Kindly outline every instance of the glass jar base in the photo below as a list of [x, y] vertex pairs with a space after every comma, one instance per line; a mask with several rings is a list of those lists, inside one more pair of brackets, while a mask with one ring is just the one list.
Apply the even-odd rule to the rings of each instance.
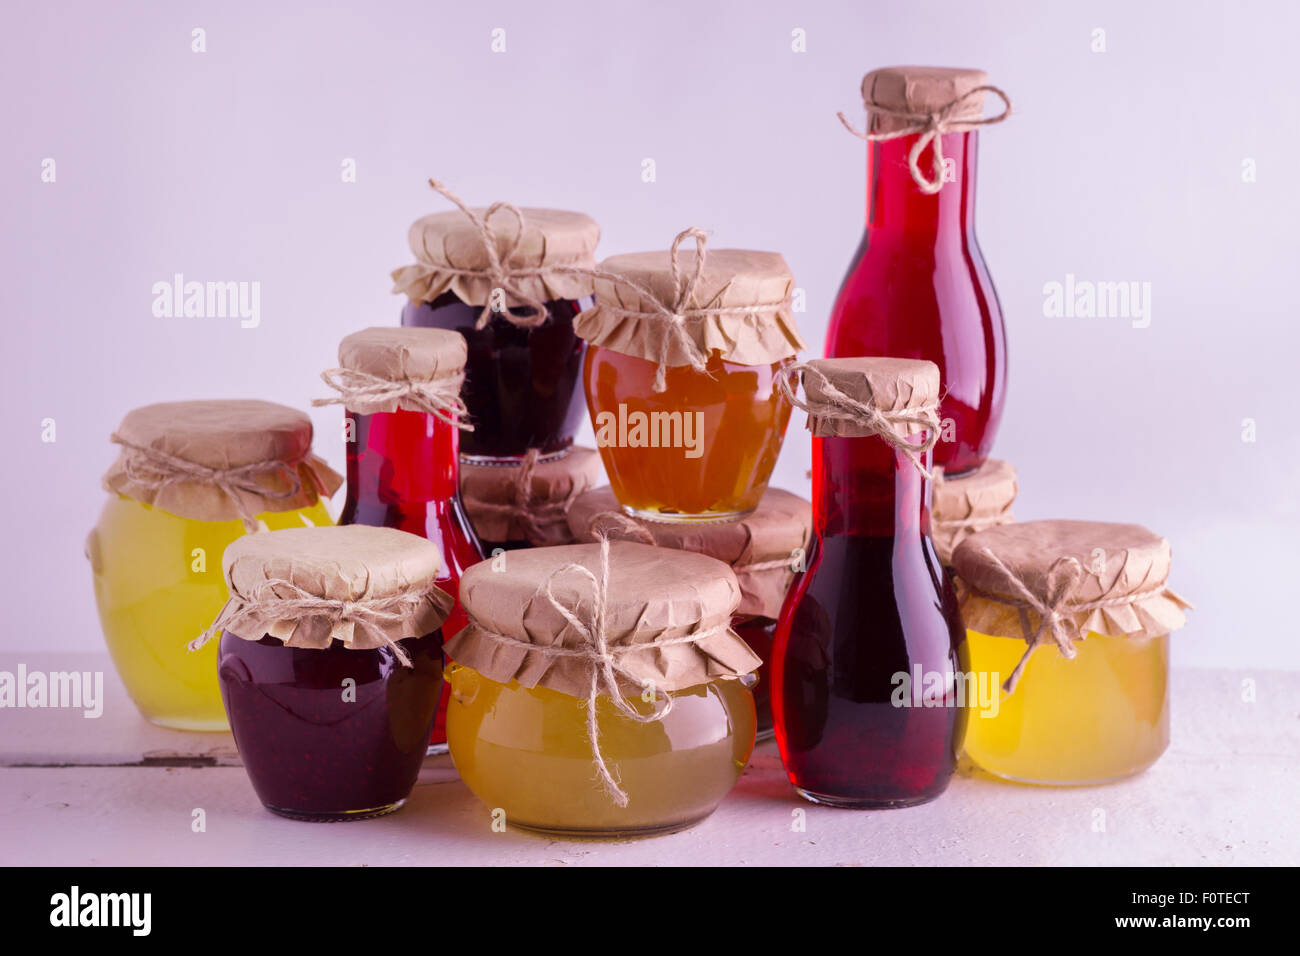
[[1061, 788], [1082, 788], [1112, 784], [1138, 776], [1150, 768], [1156, 761], [1128, 770], [1118, 772], [1112, 775], [1100, 776], [1093, 778], [1064, 780], [1060, 779], [1041, 779], [990, 770], [971, 758], [974, 765], [983, 773], [1002, 781], [1027, 786]]
[[394, 812], [405, 805], [407, 797], [380, 807], [350, 811], [320, 812], [301, 811], [275, 807], [268, 804], [263, 804], [270, 810], [280, 816], [300, 821], [326, 823], [354, 821], [384, 816]]
[[694, 827], [710, 816], [715, 811], [711, 809], [707, 813], [682, 821], [650, 826], [615, 830], [607, 829], [591, 829], [564, 827], [554, 827], [514, 821], [507, 818], [508, 825], [521, 830], [541, 835], [578, 840], [597, 840], [602, 841], [646, 838], [678, 832]]
[[747, 517], [753, 513], [754, 509], [726, 512], [713, 512], [701, 514], [643, 510], [620, 504], [620, 509], [629, 516], [637, 519], [661, 523], [694, 524], [727, 523]]
[[[496, 456], [476, 455], [461, 453], [459, 459], [461, 463], [478, 466], [517, 467], [525, 460], [526, 454], [503, 456]], [[571, 444], [557, 451], [538, 455], [537, 463], [547, 463], [560, 460], [568, 456], [573, 448]]]
[[915, 797], [893, 798], [866, 798], [844, 797], [819, 793], [795, 787], [796, 792], [805, 799], [815, 804], [844, 809], [870, 810], [897, 809], [917, 806], [930, 802], [940, 796], [946, 789], [946, 785], [941, 788]]
[[211, 719], [166, 717], [143, 715], [148, 722], [165, 729], [189, 732], [228, 733], [230, 729], [228, 721], [224, 716], [219, 719]]

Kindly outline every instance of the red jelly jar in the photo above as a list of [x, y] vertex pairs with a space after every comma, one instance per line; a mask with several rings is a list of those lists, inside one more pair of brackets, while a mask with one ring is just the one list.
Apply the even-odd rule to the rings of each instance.
[[[363, 330], [343, 338], [339, 348], [340, 366], [322, 377], [341, 394], [335, 398], [320, 400], [315, 404], [342, 403], [346, 407], [347, 469], [346, 499], [338, 523], [394, 528], [424, 537], [439, 548], [441, 563], [437, 584], [456, 599], [461, 573], [484, 555], [461, 501], [458, 476], [458, 440], [467, 424], [459, 394], [464, 375], [465, 343], [461, 336], [442, 330], [381, 327]], [[445, 752], [445, 708], [448, 691], [445, 687], [430, 746], [438, 752]], [[444, 637], [450, 640], [468, 620], [458, 601], [443, 626]]]
[[534, 448], [545, 458], [563, 454], [572, 444], [584, 414], [584, 401], [579, 384], [586, 344], [574, 332], [573, 319], [592, 304], [592, 278], [584, 272], [592, 268], [600, 229], [591, 218], [581, 213], [498, 204], [487, 209], [469, 209], [426, 216], [412, 225], [408, 238], [417, 263], [394, 272], [395, 290], [409, 296], [400, 318], [403, 326], [440, 328], [462, 334], [468, 346], [464, 400], [476, 429], [463, 437], [460, 451], [467, 461], [482, 463], [517, 461]]
[[[977, 131], [984, 107], [986, 74], [979, 70], [917, 67], [877, 69], [864, 78], [862, 88], [869, 115], [866, 228], [832, 310], [826, 343], [828, 357], [889, 356], [927, 359], [938, 364], [945, 391], [940, 410], [941, 428], [932, 461], [953, 478], [980, 467], [990, 452], [1001, 417], [1006, 385], [1006, 344], [1002, 310], [975, 234]], [[946, 131], [931, 140], [924, 129], [934, 116]], [[910, 160], [918, 143], [917, 171], [925, 185], [917, 182]], [[943, 162], [939, 170], [934, 169], [935, 150], [940, 148]]]
[[[856, 808], [900, 807], [926, 802], [947, 788], [964, 733], [967, 712], [954, 693], [966, 666], [965, 634], [954, 593], [929, 539], [928, 481], [921, 472], [928, 460], [927, 419], [937, 424], [938, 374], [933, 363], [899, 359], [839, 359], [808, 362], [803, 373], [813, 445], [813, 539], [806, 570], [795, 577], [779, 619], [772, 656], [772, 702], [777, 741], [790, 780], [801, 795], [817, 803]], [[887, 417], [891, 431], [881, 438], [880, 418], [856, 417], [853, 409], [826, 398], [835, 395], [826, 385]]]
[[441, 626], [452, 599], [433, 583], [439, 567], [438, 550], [428, 541], [390, 529], [354, 526], [291, 529], [246, 536], [226, 549], [222, 566], [231, 597], [205, 636], [223, 630], [218, 653], [218, 678], [229, 723], [243, 764], [260, 799], [273, 812], [298, 819], [332, 821], [381, 815], [400, 808], [408, 797], [424, 756], [442, 684]]

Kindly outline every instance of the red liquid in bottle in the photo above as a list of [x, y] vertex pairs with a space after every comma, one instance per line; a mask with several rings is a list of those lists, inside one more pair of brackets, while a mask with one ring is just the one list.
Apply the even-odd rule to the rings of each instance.
[[[965, 632], [951, 585], [936, 556], [929, 538], [928, 483], [904, 456], [877, 438], [814, 438], [814, 534], [807, 571], [797, 574], [781, 613], [773, 648], [771, 698], [777, 740], [788, 777], [801, 794], [815, 802], [847, 807], [882, 808], [920, 804], [940, 794], [948, 784], [964, 734], [967, 710], [951, 705], [955, 674], [966, 670]], [[922, 675], [945, 674], [945, 706], [895, 706], [900, 673], [914, 677], [918, 666]]]
[[[886, 356], [927, 359], [939, 365], [944, 396], [939, 415], [946, 422], [933, 459], [950, 477], [973, 470], [986, 460], [1000, 421], [1005, 392], [1006, 358], [1005, 330], [999, 302], [974, 233], [977, 131], [943, 134], [943, 152], [954, 164], [955, 178], [934, 195], [925, 195], [911, 178], [907, 158], [917, 135], [868, 144], [867, 228], [833, 307], [826, 343], [827, 357]], [[922, 169], [930, 171], [930, 147], [919, 157]]]
[[[367, 415], [346, 411], [355, 435], [347, 449], [347, 497], [338, 524], [358, 524], [394, 528], [416, 534], [440, 546], [443, 566], [436, 584], [456, 598], [462, 571], [485, 557], [462, 505], [458, 488], [458, 429], [427, 413], [403, 410]], [[449, 639], [467, 624], [467, 617], [458, 600], [442, 628], [444, 639]], [[450, 685], [444, 686], [431, 741], [436, 745], [445, 745], [445, 712]]]

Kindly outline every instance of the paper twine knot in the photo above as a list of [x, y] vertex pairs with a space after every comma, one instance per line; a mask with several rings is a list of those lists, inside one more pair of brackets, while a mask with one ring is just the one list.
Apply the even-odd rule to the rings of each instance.
[[[931, 478], [932, 474], [920, 457], [930, 451], [938, 441], [940, 424], [937, 403], [897, 411], [880, 409], [869, 402], [861, 401], [847, 394], [830, 382], [826, 375], [812, 363], [794, 363], [783, 368], [777, 379], [780, 388], [792, 405], [806, 412], [809, 416], [822, 419], [846, 421], [867, 429], [904, 454], [922, 476]], [[818, 377], [824, 398], [801, 400], [792, 379], [800, 373]], [[912, 426], [912, 433], [924, 431], [924, 437], [918, 441], [898, 435], [894, 427], [899, 425]]]
[[[908, 126], [895, 131], [880, 133], [861, 132], [855, 128], [841, 111], [837, 116], [846, 129], [855, 136], [868, 141], [886, 141], [921, 133], [909, 152], [908, 163], [913, 180], [923, 193], [930, 195], [936, 194], [943, 188], [944, 157], [941, 137], [953, 127], [971, 128], [1003, 122], [1011, 114], [1011, 102], [1003, 90], [993, 85], [980, 85], [930, 112], [893, 108], [864, 98], [864, 107], [869, 111], [909, 121]], [[963, 118], [954, 116], [970, 98], [985, 92], [991, 92], [1003, 101], [1003, 112], [994, 116], [975, 119]], [[920, 167], [920, 158], [926, 147], [933, 142], [932, 159], [933, 178], [928, 180]]]
[[395, 400], [414, 406], [420, 411], [430, 414], [445, 423], [465, 431], [473, 431], [474, 427], [468, 420], [468, 409], [459, 394], [464, 374], [426, 382], [396, 381], [353, 369], [337, 368], [320, 373], [325, 384], [339, 392], [339, 396], [312, 400], [313, 407], [339, 404], [354, 408], [361, 404], [380, 403]]

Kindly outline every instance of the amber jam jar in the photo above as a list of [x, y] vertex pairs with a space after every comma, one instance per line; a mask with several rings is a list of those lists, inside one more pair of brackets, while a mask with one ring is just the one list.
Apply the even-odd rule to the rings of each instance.
[[[583, 272], [592, 268], [600, 228], [584, 213], [498, 205], [484, 209], [468, 209], [425, 216], [413, 225], [408, 236], [417, 264], [394, 271], [395, 290], [409, 296], [401, 315], [401, 325], [447, 329], [463, 335], [468, 347], [463, 398], [476, 429], [462, 436], [460, 453], [467, 462], [517, 462], [532, 449], [545, 458], [563, 455], [572, 444], [583, 415], [583, 401], [578, 384], [586, 344], [575, 333], [573, 319], [592, 304], [592, 279]], [[494, 271], [493, 259], [501, 264], [501, 272]]]
[[[471, 568], [462, 580], [462, 597], [471, 622], [448, 646], [452, 693], [447, 736], [456, 768], [471, 791], [510, 825], [564, 836], [605, 837], [650, 835], [686, 828], [709, 816], [738, 780], [754, 745], [755, 709], [748, 685], [759, 660], [728, 626], [741, 592], [728, 566], [705, 556], [619, 541], [514, 551]], [[591, 614], [596, 602], [605, 608], [602, 617]], [[596, 734], [591, 734], [588, 716], [594, 712]], [[560, 608], [580, 622], [575, 627]]]
[[[993, 445], [1002, 414], [1006, 388], [1007, 356], [1002, 310], [975, 231], [976, 160], [989, 77], [981, 70], [909, 66], [878, 69], [864, 76], [862, 90], [868, 113], [866, 225], [831, 312], [824, 353], [829, 357], [892, 356], [931, 360], [939, 366], [944, 387], [940, 439], [933, 449], [933, 462], [954, 478], [980, 466]], [[941, 123], [939, 135], [934, 137], [931, 123]], [[910, 160], [917, 149], [915, 174]], [[942, 169], [933, 168], [941, 154]]]
[[438, 550], [429, 541], [397, 530], [358, 526], [292, 529], [248, 536], [228, 548], [222, 562], [231, 597], [199, 644], [221, 629], [217, 676], [240, 758], [260, 799], [269, 810], [292, 818], [319, 821], [349, 820], [385, 814], [401, 807], [409, 795], [425, 754], [442, 686], [441, 626], [453, 599], [434, 584], [439, 566]]
[[333, 523], [323, 501], [337, 489], [342, 479], [312, 452], [312, 424], [304, 413], [276, 404], [252, 400], [165, 402], [130, 411], [112, 438], [123, 450], [103, 480], [111, 495], [86, 543], [105, 642], [128, 694], [146, 719], [161, 726], [188, 731], [225, 731], [228, 726], [216, 677], [216, 646], [188, 654], [185, 643], [210, 622], [227, 598], [219, 558], [229, 544], [256, 528], [289, 528]]
[[[790, 300], [794, 280], [780, 254], [739, 250], [706, 251], [703, 235], [691, 230], [678, 236], [670, 251], [616, 256], [602, 262], [601, 272], [619, 277], [597, 279], [597, 304], [577, 317], [576, 330], [590, 343], [583, 373], [589, 412], [612, 491], [627, 515], [651, 520], [682, 522], [735, 519], [753, 511], [764, 493], [783, 441], [791, 407], [776, 383], [782, 369], [803, 346], [793, 321]], [[687, 236], [697, 239], [696, 251], [678, 248]]]
[[571, 544], [574, 540], [566, 515], [573, 501], [585, 491], [605, 481], [599, 454], [593, 449], [575, 446], [562, 457], [546, 460], [532, 452], [520, 464], [500, 464], [486, 465], [463, 463], [461, 469], [461, 492], [468, 515], [482, 543], [485, 555], [522, 548]]
[[[1169, 633], [1185, 624], [1186, 602], [1166, 586], [1172, 554], [1168, 541], [1139, 526], [1076, 521], [1037, 521], [996, 527], [970, 535], [955, 550], [953, 559], [968, 636], [972, 671], [1001, 692], [996, 706], [972, 713], [965, 741], [966, 754], [986, 772], [1015, 782], [1050, 785], [1092, 785], [1140, 773], [1157, 760], [1170, 742]], [[1056, 613], [1055, 623], [1043, 620], [1043, 610]]]
[[741, 637], [761, 661], [752, 690], [757, 713], [757, 740], [765, 740], [774, 735], [770, 703], [769, 665], [778, 616], [795, 572], [805, 566], [812, 520], [809, 502], [784, 490], [768, 488], [753, 513], [735, 521], [681, 524], [633, 519], [622, 514], [611, 490], [604, 486], [579, 495], [568, 511], [569, 524], [577, 541], [595, 541], [602, 535], [635, 540], [665, 548], [703, 554], [725, 562], [735, 574], [743, 596], [731, 620], [732, 630]]

